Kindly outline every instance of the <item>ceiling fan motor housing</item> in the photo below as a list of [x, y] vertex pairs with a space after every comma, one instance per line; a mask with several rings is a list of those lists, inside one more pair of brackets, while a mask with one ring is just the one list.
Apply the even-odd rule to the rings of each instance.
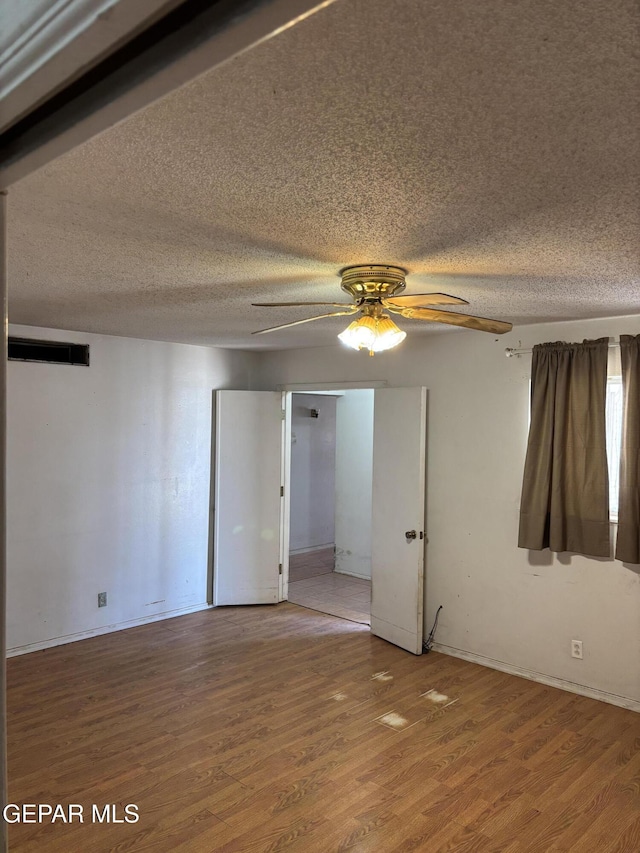
[[360, 265], [344, 268], [341, 272], [341, 288], [352, 296], [357, 303], [361, 302], [376, 301], [384, 297], [388, 297], [402, 292], [406, 286], [405, 278], [407, 273], [406, 269], [395, 266], [370, 264], [372, 265]]

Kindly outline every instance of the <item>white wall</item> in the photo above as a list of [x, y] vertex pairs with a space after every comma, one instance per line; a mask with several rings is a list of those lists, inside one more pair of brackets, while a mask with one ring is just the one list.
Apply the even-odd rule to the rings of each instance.
[[335, 495], [335, 540], [336, 552], [335, 571], [363, 578], [371, 578], [371, 534], [373, 435], [373, 391], [368, 389], [346, 390], [343, 396], [338, 398], [336, 410], [336, 472]]
[[[9, 362], [8, 376], [8, 648], [41, 645], [169, 613], [205, 606], [208, 551], [212, 389], [248, 387], [255, 354], [226, 350], [25, 327], [11, 327], [12, 335], [90, 343], [91, 367]], [[98, 610], [97, 593], [108, 592], [108, 606]]]
[[[290, 552], [294, 553], [334, 545], [336, 438], [336, 397], [297, 393], [292, 395], [291, 497], [290, 528]], [[318, 419], [310, 416], [311, 409], [317, 409], [319, 413]]]
[[[426, 626], [430, 628], [438, 605], [443, 604], [436, 640], [457, 654], [469, 654], [494, 665], [520, 669], [531, 675], [560, 680], [626, 700], [640, 702], [640, 569], [613, 561], [546, 552], [529, 552], [516, 548], [521, 483], [527, 435], [530, 356], [506, 359], [505, 346], [530, 346], [540, 341], [571, 340], [640, 332], [640, 316], [520, 327], [501, 337], [466, 330], [446, 332], [424, 339], [411, 337], [396, 350], [373, 357], [336, 347], [269, 353], [262, 355], [255, 387], [272, 388], [281, 383], [382, 380], [396, 386], [426, 385], [429, 389]], [[570, 639], [583, 639], [585, 660], [579, 661], [570, 657]]]

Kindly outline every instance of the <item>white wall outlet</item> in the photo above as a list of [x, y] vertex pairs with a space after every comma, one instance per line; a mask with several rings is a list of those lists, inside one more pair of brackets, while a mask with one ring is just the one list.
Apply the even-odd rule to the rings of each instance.
[[583, 659], [583, 644], [581, 640], [573, 639], [571, 642], [571, 653], [572, 657], [579, 659]]

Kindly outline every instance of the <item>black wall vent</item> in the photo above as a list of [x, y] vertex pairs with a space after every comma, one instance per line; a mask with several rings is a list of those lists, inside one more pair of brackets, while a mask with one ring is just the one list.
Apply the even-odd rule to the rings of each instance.
[[82, 365], [89, 366], [89, 345], [9, 337], [8, 342], [8, 359], [24, 361], [63, 364]]

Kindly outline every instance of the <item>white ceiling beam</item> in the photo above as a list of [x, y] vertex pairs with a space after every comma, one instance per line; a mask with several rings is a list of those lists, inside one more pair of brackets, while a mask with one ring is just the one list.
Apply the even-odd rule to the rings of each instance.
[[110, 0], [39, 0], [35, 2], [17, 2], [5, 4], [3, 15], [3, 29], [0, 35], [0, 100], [2, 107], [0, 118], [0, 131], [4, 130], [69, 83], [142, 29], [149, 26], [178, 5], [183, 0]]
[[[187, 0], [149, 30], [89, 71], [87, 77], [77, 79], [69, 88], [58, 92], [53, 101], [45, 103], [0, 134], [0, 188], [6, 188], [46, 164], [204, 73], [293, 26], [318, 11], [332, 4], [335, 0], [254, 0], [212, 3]], [[181, 22], [180, 16], [195, 9], [197, 13], [186, 18], [181, 26], [173, 26], [174, 21]], [[63, 49], [74, 50], [72, 42]], [[155, 42], [150, 33], [158, 34]]]

